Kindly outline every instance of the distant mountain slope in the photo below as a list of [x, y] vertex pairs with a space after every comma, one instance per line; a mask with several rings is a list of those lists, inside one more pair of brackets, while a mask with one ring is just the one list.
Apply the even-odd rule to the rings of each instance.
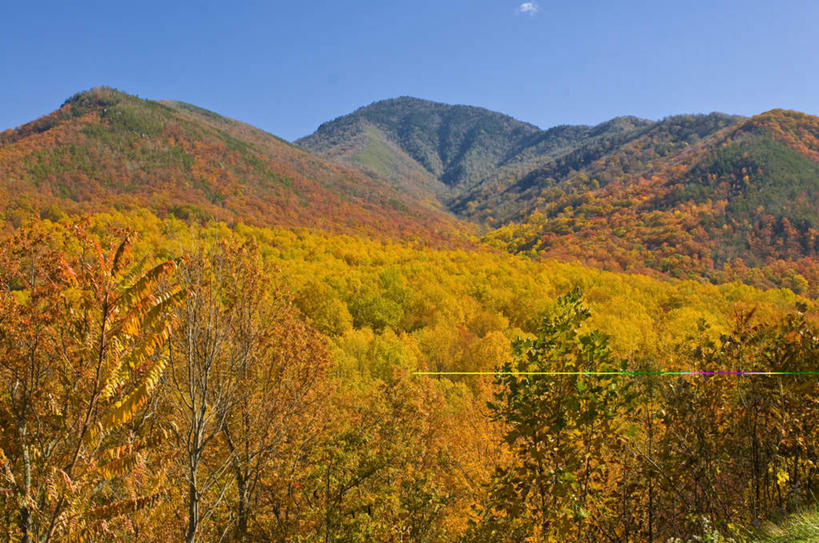
[[106, 87], [76, 94], [57, 111], [21, 127], [0, 133], [0, 212], [10, 219], [34, 212], [47, 215], [143, 206], [161, 214], [171, 213], [188, 219], [214, 219], [263, 225], [306, 226], [401, 237], [418, 236], [432, 239], [450, 236], [462, 228], [456, 220], [400, 190], [384, 180], [351, 167], [325, 161], [263, 131], [188, 104], [146, 101]]
[[486, 241], [509, 251], [581, 261], [604, 268], [722, 281], [740, 279], [759, 286], [782, 286], [819, 295], [819, 117], [776, 109], [749, 119], [721, 114], [674, 116], [656, 122], [621, 116], [596, 126], [561, 126], [545, 130], [484, 109], [403, 98], [378, 102], [321, 126], [317, 132], [293, 145], [252, 127], [185, 103], [148, 101], [101, 87], [72, 97], [57, 111], [22, 127], [0, 133], [0, 214], [13, 222], [30, 213], [52, 216], [76, 212], [141, 207], [194, 220], [211, 218], [262, 225], [307, 226], [381, 236], [435, 240], [461, 239], [466, 226], [443, 210], [482, 225]]
[[510, 251], [575, 259], [606, 268], [721, 280], [741, 279], [763, 286], [785, 286], [806, 292], [805, 282], [819, 282], [817, 235], [819, 222], [819, 118], [779, 109], [749, 119], [720, 113], [673, 116], [656, 122], [622, 116], [596, 126], [561, 126], [546, 130], [479, 108], [446, 105], [409, 98], [378, 102], [325, 124], [298, 144], [328, 158], [365, 166], [417, 194], [428, 188], [455, 214], [493, 229], [485, 239]]
[[[428, 191], [437, 196], [453, 210], [464, 217], [483, 222], [489, 217], [501, 223], [520, 216], [530, 206], [527, 197], [530, 186], [544, 182], [558, 187], [563, 178], [653, 130], [662, 124], [633, 117], [619, 117], [596, 126], [558, 126], [545, 131], [502, 114], [476, 107], [447, 105], [413, 98], [404, 97], [375, 103], [320, 126], [314, 134], [298, 140], [297, 144], [322, 156], [358, 165], [391, 179], [410, 192], [421, 193]], [[669, 126], [684, 119], [692, 126], [669, 135], [667, 145], [678, 144], [693, 136], [704, 137], [716, 130], [737, 122], [738, 117], [716, 114], [709, 116], [681, 117], [664, 125]]]
[[819, 118], [791, 111], [774, 110], [717, 131], [688, 145], [664, 146], [660, 132], [639, 139], [566, 178], [562, 189], [555, 191], [549, 183], [537, 183], [527, 200], [539, 202], [523, 219], [489, 234], [488, 239], [515, 252], [522, 251], [584, 261], [607, 268], [637, 271], [655, 270], [681, 277], [707, 276], [719, 280], [740, 278], [761, 285], [787, 286], [799, 291], [816, 290], [819, 243]]
[[653, 162], [683, 149], [737, 122], [739, 118], [717, 113], [708, 115], [690, 115], [670, 117], [658, 122], [642, 121], [632, 118], [618, 118], [594, 127], [577, 127], [583, 130], [583, 136], [574, 146], [565, 148], [562, 153], [542, 157], [539, 163], [529, 162], [534, 168], [519, 171], [519, 175], [498, 174], [473, 187], [451, 202], [451, 207], [455, 212], [468, 218], [496, 225], [523, 218], [544, 203], [560, 198], [563, 194], [598, 188], [623, 178], [627, 174], [644, 169]]
[[468, 106], [453, 106], [407, 97], [378, 102], [362, 108], [353, 113], [324, 124], [313, 134], [296, 142], [303, 147], [324, 156], [343, 159], [388, 175], [392, 174], [391, 166], [397, 162], [403, 164], [422, 183], [444, 195], [456, 192], [490, 174], [526, 147], [536, 143], [541, 132], [537, 127], [485, 109]]

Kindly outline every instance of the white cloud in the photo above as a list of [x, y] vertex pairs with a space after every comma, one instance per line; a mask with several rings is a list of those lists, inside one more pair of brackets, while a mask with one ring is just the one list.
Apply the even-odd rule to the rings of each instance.
[[539, 7], [537, 3], [533, 1], [527, 1], [520, 4], [517, 9], [517, 13], [524, 14], [532, 16], [534, 15], [539, 11]]

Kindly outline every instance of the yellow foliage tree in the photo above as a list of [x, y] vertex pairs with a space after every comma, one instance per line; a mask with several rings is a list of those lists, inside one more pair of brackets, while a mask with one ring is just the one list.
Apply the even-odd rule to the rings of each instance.
[[[0, 249], [0, 380], [4, 384], [0, 399], [0, 466], [3, 476], [2, 488], [13, 498], [3, 503], [10, 538], [28, 542], [97, 538], [117, 524], [112, 519], [145, 508], [156, 499], [153, 474], [145, 466], [145, 455], [160, 435], [147, 408], [167, 363], [166, 342], [174, 323], [170, 313], [185, 297], [184, 290], [163, 288], [162, 281], [177, 268], [173, 261], [163, 261], [143, 274], [141, 265], [129, 266], [130, 235], [108, 249], [78, 224], [61, 238], [42, 227], [21, 230]], [[129, 481], [111, 484], [127, 473]]]

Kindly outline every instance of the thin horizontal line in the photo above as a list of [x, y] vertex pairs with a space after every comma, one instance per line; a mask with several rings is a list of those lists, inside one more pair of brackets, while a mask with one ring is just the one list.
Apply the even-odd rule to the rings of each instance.
[[427, 371], [414, 371], [412, 375], [441, 376], [474, 375], [495, 376], [511, 375], [532, 376], [536, 375], [551, 376], [637, 376], [645, 375], [672, 376], [692, 375], [697, 376], [715, 376], [719, 375], [738, 376], [764, 376], [787, 375], [819, 375], [819, 371], [815, 372], [756, 371], [717, 372], [697, 371], [560, 371], [526, 372], [477, 371], [443, 371], [439, 372]]

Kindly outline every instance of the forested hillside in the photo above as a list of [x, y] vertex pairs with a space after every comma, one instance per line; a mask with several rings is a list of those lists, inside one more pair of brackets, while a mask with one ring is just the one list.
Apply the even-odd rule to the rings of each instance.
[[[792, 514], [811, 510], [819, 493], [819, 277], [816, 264], [819, 180], [819, 119], [781, 109], [746, 119], [719, 114], [672, 117], [656, 122], [624, 117], [593, 127], [538, 128], [479, 108], [441, 105], [407, 98], [377, 103], [328, 124], [296, 146], [254, 128], [182, 102], [143, 100], [106, 87], [77, 94], [48, 116], [0, 135], [0, 540], [18, 542], [129, 541], [355, 543], [598, 543], [745, 541]], [[793, 521], [782, 529], [800, 538], [813, 528]]]
[[[741, 118], [721, 114], [678, 116], [655, 122], [633, 117], [619, 117], [595, 126], [560, 126], [544, 130], [498, 113], [470, 106], [453, 106], [406, 97], [375, 103], [320, 126], [315, 133], [295, 143], [322, 156], [359, 165], [411, 185], [413, 179], [426, 176], [447, 188], [438, 195], [458, 214], [471, 219], [496, 224], [527, 215], [538, 202], [541, 190], [567, 190], [577, 172], [592, 168], [603, 178], [599, 183], [604, 184], [639, 166], [636, 161], [649, 161], [664, 156], [738, 122]], [[619, 168], [602, 166], [597, 162], [612, 154], [633, 152], [636, 147], [643, 155], [631, 156]], [[397, 162], [414, 167], [396, 168]]]
[[[353, 113], [322, 125], [313, 135], [298, 140], [298, 144], [321, 155], [345, 160], [391, 176], [404, 174], [409, 179], [424, 180], [441, 195], [459, 192], [493, 171], [506, 159], [537, 138], [539, 129], [501, 114], [470, 106], [451, 106], [407, 97], [374, 103]], [[396, 171], [395, 164], [407, 164], [403, 169]], [[573, 135], [568, 135], [569, 142], [574, 139]]]
[[545, 370], [812, 371], [818, 358], [816, 306], [787, 291], [761, 291], [737, 284], [715, 286], [689, 281], [666, 281], [484, 251], [434, 249], [312, 231], [191, 223], [142, 211], [22, 226], [0, 247], [0, 417], [2, 533], [6, 539], [41, 541], [473, 541], [658, 541], [702, 535], [707, 528], [731, 534], [762, 519], [808, 505], [819, 485], [816, 464], [816, 380], [802, 376], [747, 377], [725, 376], [418, 376], [414, 371]]
[[[597, 126], [562, 126], [543, 131], [490, 111], [403, 98], [376, 103], [320, 127], [316, 133], [296, 143], [323, 155], [378, 171], [388, 170], [406, 186], [414, 186], [422, 172], [448, 187], [438, 197], [456, 215], [484, 226], [487, 242], [510, 251], [580, 261], [603, 268], [718, 281], [741, 280], [758, 286], [791, 288], [816, 295], [819, 281], [816, 264], [819, 208], [814, 194], [819, 194], [819, 118], [777, 109], [749, 119], [721, 114], [675, 116], [654, 122], [623, 116]], [[393, 168], [383, 151], [402, 152], [402, 164], [414, 163], [414, 168]]]
[[489, 234], [488, 238], [516, 252], [523, 251], [580, 260], [611, 269], [643, 271], [656, 270], [677, 277], [706, 277], [719, 281], [739, 279], [762, 286], [783, 286], [816, 295], [819, 215], [819, 163], [816, 155], [819, 118], [777, 109], [718, 132], [692, 145], [685, 145], [665, 157], [658, 154], [652, 140], [638, 141], [570, 179], [570, 189], [553, 192], [544, 185], [540, 190], [540, 206], [523, 221], [510, 224]]
[[158, 213], [196, 220], [214, 219], [263, 225], [311, 226], [346, 231], [367, 232], [429, 240], [459, 237], [460, 225], [430, 205], [393, 188], [388, 182], [346, 166], [325, 162], [265, 132], [190, 105], [174, 102], [151, 102], [105, 87], [77, 94], [66, 101], [59, 110], [23, 126], [0, 133], [0, 211], [6, 219], [17, 222], [32, 213], [57, 218], [70, 213], [145, 207]]

